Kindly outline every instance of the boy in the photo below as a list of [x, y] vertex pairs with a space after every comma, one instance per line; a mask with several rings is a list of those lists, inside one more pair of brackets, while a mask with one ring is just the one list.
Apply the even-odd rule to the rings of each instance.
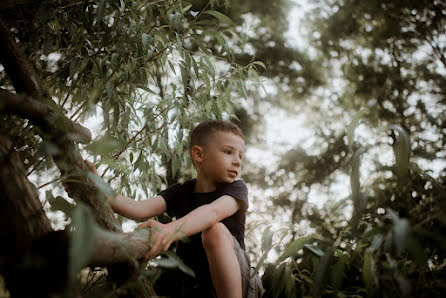
[[151, 248], [146, 257], [152, 258], [167, 250], [173, 242], [187, 236], [191, 241], [178, 243], [177, 253], [184, 262], [195, 271], [200, 284], [205, 284], [210, 274], [213, 286], [218, 297], [260, 297], [262, 293], [261, 281], [257, 275], [250, 280], [251, 270], [248, 257], [245, 252], [244, 235], [245, 215], [248, 208], [247, 188], [243, 180], [236, 180], [240, 173], [244, 151], [244, 136], [239, 127], [231, 123], [223, 121], [208, 121], [198, 125], [191, 133], [189, 147], [190, 156], [197, 173], [197, 178], [170, 187], [148, 200], [138, 201], [122, 196], [108, 200], [114, 211], [128, 218], [139, 220], [159, 215], [166, 211], [175, 214], [176, 221], [164, 224], [150, 219], [139, 225], [144, 228], [152, 228], [151, 239]]

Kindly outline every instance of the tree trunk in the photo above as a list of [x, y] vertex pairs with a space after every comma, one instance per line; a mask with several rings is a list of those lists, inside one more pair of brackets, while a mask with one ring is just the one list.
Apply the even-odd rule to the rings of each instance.
[[[0, 200], [0, 213], [5, 224], [0, 228], [2, 239], [11, 244], [1, 248], [1, 256], [0, 268], [9, 289], [15, 297], [48, 297], [49, 293], [66, 291], [69, 242], [69, 234], [65, 231], [53, 232], [39, 200], [37, 189], [27, 180], [23, 164], [10, 141], [2, 136], [1, 143], [1, 190], [5, 195]], [[69, 176], [71, 181], [67, 183], [72, 197], [78, 202], [83, 202], [91, 207], [100, 226], [108, 231], [121, 232], [121, 228], [109, 204], [99, 196], [97, 190], [85, 175], [88, 170], [79, 152], [78, 147], [70, 135], [73, 131], [70, 127], [72, 122], [58, 111], [48, 111], [47, 103], [54, 107], [58, 106], [40, 86], [40, 80], [21, 47], [16, 43], [16, 39], [0, 17], [0, 60], [17, 93], [24, 93], [41, 103], [1, 93], [1, 103], [10, 108], [9, 112], [20, 115], [32, 121], [42, 131], [41, 137], [46, 141], [55, 144], [61, 153], [52, 157], [63, 177]], [[93, 263], [109, 264], [109, 280], [121, 284], [134, 274], [138, 262], [148, 249], [148, 238], [135, 237], [120, 233], [114, 236], [101, 233], [98, 239], [96, 251], [92, 258]], [[134, 297], [143, 297], [154, 294], [150, 281], [144, 280], [144, 290], [135, 289], [125, 294]], [[30, 106], [24, 109], [15, 100], [26, 100]], [[31, 110], [38, 113], [29, 117], [20, 113], [25, 113]], [[122, 248], [128, 243], [131, 251]], [[122, 241], [107, 241], [107, 239], [121, 239]], [[59, 120], [54, 123], [54, 115]]]

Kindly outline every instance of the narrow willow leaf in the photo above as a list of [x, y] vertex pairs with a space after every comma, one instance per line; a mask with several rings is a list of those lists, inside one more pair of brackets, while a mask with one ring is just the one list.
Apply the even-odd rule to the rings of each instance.
[[354, 139], [354, 133], [360, 121], [363, 117], [365, 113], [365, 110], [360, 110], [353, 118], [351, 122], [349, 124], [347, 128], [347, 132], [348, 144], [350, 148], [352, 147]]
[[393, 240], [396, 247], [399, 252], [403, 251], [407, 246], [408, 240], [410, 236], [410, 225], [407, 219], [403, 219], [398, 216], [396, 212], [389, 208], [387, 211], [388, 216], [393, 222], [393, 230], [392, 228], [393, 236]]
[[67, 215], [68, 216], [70, 216], [75, 206], [70, 203], [62, 197], [58, 195], [55, 199], [52, 195], [47, 195], [47, 199], [51, 207], [52, 212], [53, 211], [61, 211]]
[[251, 63], [254, 65], [257, 65], [261, 67], [266, 70], [266, 66], [263, 62], [259, 61], [255, 61]]
[[157, 259], [153, 260], [154, 263], [162, 267], [167, 268], [177, 268], [184, 272], [185, 273], [195, 278], [195, 274], [193, 270], [189, 267], [175, 254], [172, 252], [168, 251], [164, 253], [166, 257], [159, 259]]
[[179, 52], [180, 56], [184, 55], [183, 54], [183, 50], [182, 41], [178, 33], [176, 31], [175, 33], [177, 44], [177, 48]]
[[267, 226], [264, 231], [262, 236], [262, 240], [261, 249], [263, 253], [264, 253], [270, 250], [272, 245], [272, 238], [274, 233], [271, 230], [271, 226]]
[[362, 277], [367, 289], [369, 295], [371, 296], [373, 293], [373, 274], [372, 267], [373, 259], [370, 253], [366, 250], [364, 253], [362, 271]]
[[120, 0], [120, 10], [121, 14], [123, 14], [125, 10], [125, 2], [122, 0]]
[[248, 97], [248, 95], [245, 82], [242, 80], [240, 80], [240, 85], [242, 92], [243, 95], [246, 100]]
[[101, 0], [98, 6], [97, 10], [96, 21], [97, 23], [101, 22], [104, 16], [105, 12], [105, 0]]
[[183, 14], [189, 10], [192, 6], [192, 4], [190, 4], [188, 5], [181, 10], [181, 11]]
[[223, 22], [231, 26], [236, 26], [235, 24], [230, 18], [223, 14], [217, 11], [213, 10], [209, 10], [204, 12], [205, 13], [215, 17], [216, 18], [222, 22]]
[[78, 272], [87, 265], [90, 257], [94, 250], [95, 244], [95, 239], [94, 226], [95, 224], [93, 216], [89, 208], [82, 203], [77, 205], [73, 212], [71, 219], [72, 219], [73, 231], [71, 238], [69, 252], [69, 268], [68, 270], [70, 283], [74, 283], [76, 280]]
[[313, 297], [320, 297], [321, 290], [324, 286], [329, 265], [332, 255], [333, 250], [331, 247], [324, 253], [323, 251], [323, 255], [320, 260], [320, 261], [316, 270], [313, 287]]
[[110, 156], [114, 152], [122, 147], [122, 142], [118, 139], [112, 136], [108, 135], [105, 135], [100, 137], [85, 147], [90, 152], [95, 155], [99, 155]]
[[397, 172], [398, 177], [403, 185], [407, 181], [409, 173], [410, 165], [410, 150], [411, 152], [410, 138], [407, 132], [399, 126], [393, 125], [389, 128], [397, 132], [396, 140], [393, 147], [395, 158], [396, 174]]
[[226, 44], [226, 40], [224, 38], [218, 31], [214, 30], [206, 30], [205, 34], [208, 34], [214, 37], [219, 43], [222, 47]]
[[146, 47], [150, 40], [150, 36], [148, 35], [149, 34], [143, 33], [141, 37], [143, 47], [145, 48]]
[[175, 154], [174, 153], [172, 160], [172, 177], [174, 177], [178, 171], [180, 167], [180, 161], [177, 155]]
[[341, 287], [344, 276], [344, 273], [345, 265], [347, 262], [347, 257], [343, 255], [341, 255], [338, 259], [336, 263], [332, 266], [330, 273], [330, 281], [332, 285], [335, 289], [339, 289]]
[[310, 244], [304, 244], [304, 247], [308, 249], [316, 255], [320, 257], [324, 256], [325, 254], [322, 250], [314, 245]]
[[79, 65], [79, 59], [77, 57], [73, 57], [70, 62], [69, 73], [69, 75], [72, 79], [77, 70]]
[[251, 274], [250, 278], [254, 277], [260, 269], [263, 264], [265, 261], [268, 255], [269, 251], [268, 251], [264, 253], [259, 260], [255, 269]]
[[113, 190], [110, 186], [110, 185], [105, 182], [102, 178], [97, 175], [90, 172], [89, 173], [88, 171], [87, 176], [101, 193], [105, 195], [107, 197], [115, 197], [115, 195]]
[[287, 258], [288, 257], [295, 255], [297, 252], [298, 251], [304, 247], [304, 245], [313, 239], [313, 236], [307, 236], [295, 240], [289, 244], [282, 255], [279, 259], [278, 261], [280, 262]]
[[351, 187], [352, 197], [354, 201], [356, 200], [359, 194], [360, 190], [360, 163], [362, 155], [365, 151], [365, 150], [364, 146], [357, 151], [355, 153], [352, 158], [351, 165], [350, 179]]

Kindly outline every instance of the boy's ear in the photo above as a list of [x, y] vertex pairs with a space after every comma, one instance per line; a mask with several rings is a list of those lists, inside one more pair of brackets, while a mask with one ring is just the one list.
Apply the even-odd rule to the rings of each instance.
[[203, 149], [202, 147], [198, 145], [194, 145], [191, 149], [191, 154], [192, 158], [195, 163], [198, 162], [198, 163], [202, 161], [203, 159]]

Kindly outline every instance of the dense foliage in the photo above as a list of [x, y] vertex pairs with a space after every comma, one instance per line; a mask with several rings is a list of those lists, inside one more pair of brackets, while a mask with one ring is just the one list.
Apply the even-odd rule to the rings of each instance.
[[[21, 4], [0, 6], [1, 12], [37, 73], [43, 90], [54, 102], [44, 101], [60, 114], [94, 129], [95, 134], [92, 143], [79, 146], [80, 154], [96, 163], [103, 178], [91, 181], [99, 191], [108, 194], [114, 191], [139, 199], [152, 195], [167, 185], [194, 175], [186, 153], [187, 136], [190, 128], [203, 119], [222, 118], [237, 121], [248, 136], [248, 146], [261, 147], [266, 128], [261, 119], [284, 108], [291, 117], [304, 117], [312, 137], [280, 155], [277, 164], [265, 167], [260, 160], [245, 160], [244, 178], [249, 184], [255, 208], [251, 217], [248, 247], [262, 277], [267, 297], [327, 296], [441, 296], [445, 291], [445, 196], [445, 142], [446, 6], [440, 1], [347, 1], [327, 0], [313, 1], [304, 6], [306, 17], [300, 28], [287, 28], [297, 3], [284, 0], [268, 1], [259, 5], [258, 1], [47, 1], [37, 4], [30, 0]], [[42, 201], [45, 209], [62, 210], [66, 220], [62, 224], [54, 217], [53, 224], [60, 226], [71, 222], [77, 229], [71, 248], [75, 257], [70, 264], [73, 277], [88, 261], [87, 248], [94, 240], [87, 231], [99, 231], [82, 203], [70, 201], [60, 186], [74, 177], [59, 175], [54, 159], [65, 153], [30, 120], [2, 114], [0, 131], [13, 142], [32, 181], [38, 185], [55, 186]], [[104, 287], [103, 270], [83, 274], [81, 292], [104, 294], [113, 288]], [[143, 277], [155, 282], [160, 272], [149, 267], [120, 288], [139, 287]], [[174, 255], [169, 253], [158, 265], [188, 271]], [[307, 33], [304, 45], [291, 45], [289, 29]], [[0, 88], [8, 91], [17, 90], [3, 68], [0, 72]], [[314, 204], [315, 198], [327, 200], [321, 209]], [[268, 154], [280, 154], [284, 151], [278, 146]], [[277, 221], [287, 227], [278, 230]], [[349, 196], [339, 191], [348, 188]]]
[[[320, 1], [314, 4], [306, 20], [311, 48], [320, 57], [323, 67], [332, 76], [323, 93], [315, 94], [304, 103], [315, 107], [313, 114], [321, 130], [311, 147], [307, 149], [296, 147], [283, 156], [280, 165], [269, 174], [272, 187], [286, 187], [273, 199], [279, 210], [289, 210], [291, 240], [282, 247], [281, 235], [276, 235], [276, 249], [281, 256], [276, 263], [267, 265], [264, 280], [270, 297], [318, 296], [442, 296], [445, 292], [445, 246], [442, 240], [445, 234], [445, 169], [445, 68], [446, 6], [440, 1], [403, 1], [398, 3], [389, 1]], [[318, 193], [325, 193], [328, 200], [321, 210], [308, 202], [308, 198]], [[334, 198], [336, 185], [350, 183], [350, 195], [345, 198]], [[263, 240], [266, 254], [272, 245], [270, 231], [265, 229]], [[313, 233], [302, 238], [302, 224], [309, 226]]]

